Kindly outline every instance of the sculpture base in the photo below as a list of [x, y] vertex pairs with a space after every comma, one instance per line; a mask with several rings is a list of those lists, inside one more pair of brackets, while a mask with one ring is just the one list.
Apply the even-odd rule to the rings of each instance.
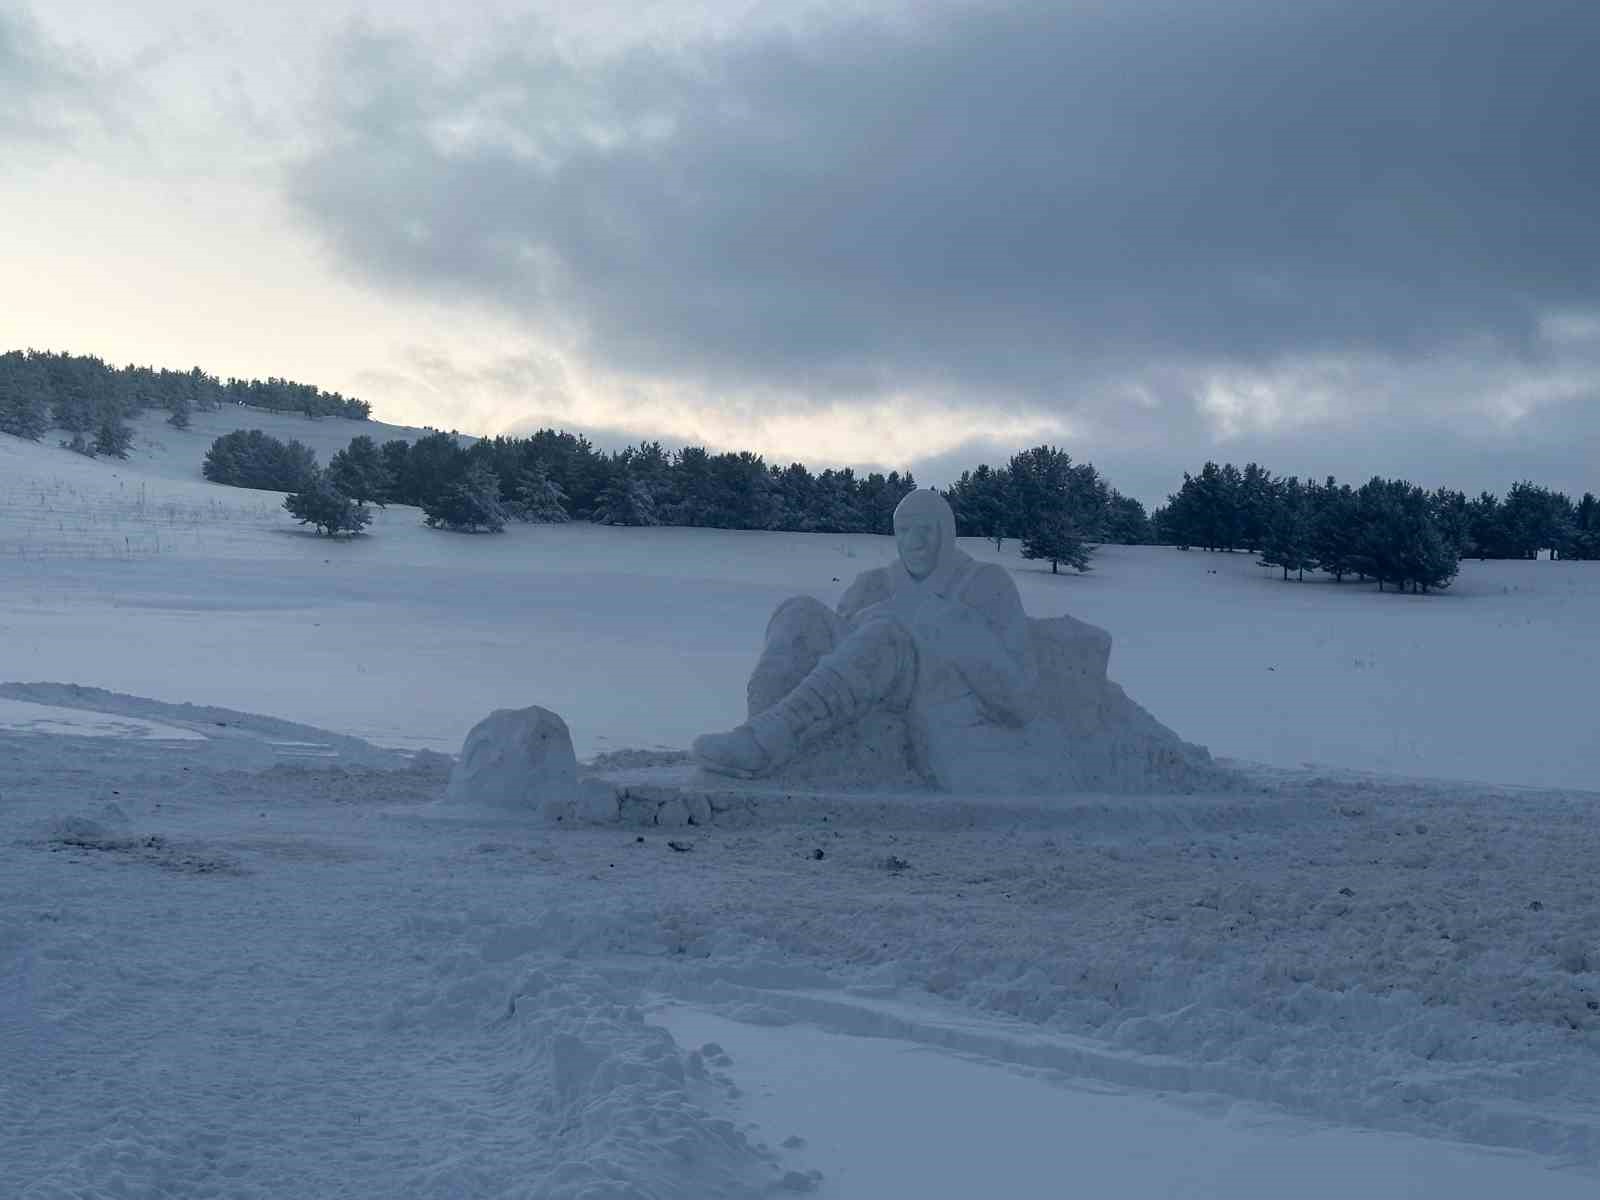
[[779, 781], [742, 781], [702, 771], [686, 754], [676, 752], [626, 751], [604, 756], [585, 768], [572, 804], [545, 813], [557, 825], [574, 828], [601, 826], [673, 830], [791, 825], [841, 829], [1071, 828], [1086, 831], [1137, 828], [1228, 828], [1272, 818], [1277, 792], [1239, 769], [1214, 765], [1213, 788], [1187, 791], [1156, 788], [1136, 794], [1014, 792], [985, 794], [936, 792], [923, 785], [863, 790]]

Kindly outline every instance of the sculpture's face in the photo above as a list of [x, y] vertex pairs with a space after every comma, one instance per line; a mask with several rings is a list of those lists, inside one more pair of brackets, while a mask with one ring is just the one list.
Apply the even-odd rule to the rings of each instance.
[[939, 520], [932, 513], [917, 513], [903, 516], [895, 521], [895, 535], [900, 559], [910, 575], [919, 580], [930, 574], [937, 565], [940, 551], [941, 530]]

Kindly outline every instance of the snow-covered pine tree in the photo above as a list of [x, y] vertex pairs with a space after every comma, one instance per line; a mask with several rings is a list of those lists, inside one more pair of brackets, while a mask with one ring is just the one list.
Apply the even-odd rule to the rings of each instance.
[[597, 521], [606, 525], [651, 526], [659, 524], [654, 498], [647, 484], [627, 471], [617, 471], [601, 494], [597, 511]]
[[332, 485], [358, 503], [373, 501], [382, 507], [392, 483], [389, 473], [384, 464], [382, 455], [372, 438], [367, 435], [356, 435], [346, 448], [335, 453], [330, 460], [326, 473]]
[[21, 352], [13, 351], [0, 356], [0, 432], [31, 440], [38, 440], [49, 426], [49, 406], [42, 374], [35, 363]]
[[537, 523], [564, 523], [570, 519], [566, 506], [566, 496], [560, 485], [550, 478], [542, 462], [536, 461], [518, 475], [514, 492], [517, 502], [515, 512], [520, 520]]
[[302, 490], [285, 497], [284, 508], [301, 523], [313, 525], [319, 534], [335, 535], [341, 532], [353, 534], [359, 532], [369, 524], [372, 518], [370, 510], [334, 486], [326, 473], [320, 472]]
[[107, 415], [99, 423], [96, 429], [92, 450], [93, 454], [125, 459], [133, 439], [132, 429], [119, 417]]
[[500, 500], [498, 477], [485, 463], [475, 462], [467, 466], [460, 479], [446, 486], [438, 497], [423, 504], [424, 520], [428, 526], [468, 532], [501, 532], [506, 524], [507, 515]]
[[1426, 593], [1433, 589], [1443, 589], [1453, 580], [1459, 569], [1459, 556], [1454, 546], [1429, 517], [1413, 521], [1400, 557], [1403, 584], [1409, 580], [1413, 589]]

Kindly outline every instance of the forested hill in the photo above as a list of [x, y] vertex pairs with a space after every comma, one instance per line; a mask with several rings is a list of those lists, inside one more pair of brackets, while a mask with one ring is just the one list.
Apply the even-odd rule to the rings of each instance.
[[37, 440], [52, 426], [65, 430], [81, 448], [118, 456], [125, 452], [130, 435], [126, 421], [151, 409], [168, 411], [172, 425], [186, 427], [190, 413], [241, 403], [268, 410], [364, 420], [371, 416], [369, 403], [284, 379], [223, 381], [197, 367], [186, 372], [135, 366], [113, 367], [97, 357], [29, 350], [0, 352], [0, 432]]

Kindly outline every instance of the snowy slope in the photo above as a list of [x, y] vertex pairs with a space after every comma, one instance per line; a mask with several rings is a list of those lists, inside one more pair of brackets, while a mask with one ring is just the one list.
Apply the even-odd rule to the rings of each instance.
[[[833, 600], [857, 573], [893, 554], [887, 537], [514, 525], [503, 535], [470, 537], [426, 529], [410, 507], [378, 512], [370, 537], [330, 546], [282, 514], [279, 495], [213, 486], [198, 477], [209, 441], [238, 422], [317, 443], [321, 461], [357, 432], [416, 434], [354, 422], [227, 410], [196, 415], [194, 428], [181, 433], [150, 417], [128, 463], [105, 463], [0, 435], [0, 678], [77, 681], [166, 700], [197, 700], [300, 720], [390, 744], [455, 751], [472, 723], [492, 708], [540, 703], [566, 715], [581, 755], [626, 745], [677, 746], [742, 716], [743, 681], [773, 605], [798, 591]], [[1058, 576], [973, 538], [963, 548], [1013, 567], [1028, 610], [1039, 617], [1069, 612], [1113, 632], [1112, 675], [1163, 722], [1219, 755], [1287, 767], [1316, 763], [1402, 775], [1600, 789], [1600, 754], [1592, 697], [1600, 669], [1600, 563], [1466, 563], [1454, 587], [1437, 597], [1378, 595], [1370, 585], [1281, 582], [1247, 556], [1107, 546], [1088, 576]]]
[[437, 819], [446, 763], [382, 748], [451, 750], [490, 707], [542, 703], [568, 716], [581, 752], [685, 742], [737, 714], [754, 642], [773, 602], [798, 590], [828, 598], [890, 550], [886, 539], [567, 527], [471, 538], [423, 529], [414, 510], [390, 509], [367, 538], [331, 544], [298, 531], [271, 497], [201, 482], [197, 461], [217, 431], [184, 434], [153, 423], [131, 461], [112, 465], [0, 437], [0, 683], [0, 832], [0, 1197], [734, 1197], [809, 1190], [847, 1200], [965, 1195], [1580, 1197], [1600, 1187], [1600, 834], [1592, 694], [1600, 572], [1585, 564], [1471, 564], [1446, 596], [1413, 599], [1267, 578], [1243, 557], [1108, 549], [1090, 577], [1054, 578], [1004, 552], [1035, 615], [1071, 611], [1116, 633], [1112, 675], [1177, 731], [1254, 766], [1255, 791], [1210, 804], [1082, 805], [1021, 826], [1005, 810], [952, 829], [933, 798], [881, 828], [816, 816], [739, 829], [553, 831], [522, 823]]

